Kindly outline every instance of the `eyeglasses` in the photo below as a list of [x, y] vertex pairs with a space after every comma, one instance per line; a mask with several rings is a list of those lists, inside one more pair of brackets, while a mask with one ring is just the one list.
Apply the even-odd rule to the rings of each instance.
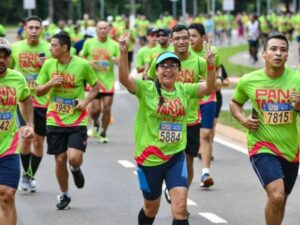
[[177, 36], [172, 38], [174, 42], [175, 41], [181, 41], [179, 40], [186, 41], [190, 39], [190, 37], [188, 36]]
[[172, 63], [170, 64], [164, 63], [160, 64], [158, 64], [158, 68], [159, 67], [164, 70], [168, 69], [175, 70], [179, 67], [179, 64], [177, 63]]

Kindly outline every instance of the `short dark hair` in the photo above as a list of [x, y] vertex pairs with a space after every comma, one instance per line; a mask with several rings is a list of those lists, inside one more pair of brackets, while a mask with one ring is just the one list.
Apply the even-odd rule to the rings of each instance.
[[25, 19], [25, 24], [26, 26], [28, 22], [31, 21], [38, 21], [40, 24], [41, 26], [42, 21], [40, 17], [33, 15], [34, 16], [30, 16]]
[[67, 45], [68, 52], [69, 50], [70, 52], [71, 44], [71, 39], [67, 32], [62, 31], [52, 36], [52, 38], [54, 38], [58, 39], [61, 46], [66, 45]]
[[273, 32], [269, 34], [264, 43], [263, 48], [264, 52], [267, 48], [268, 42], [272, 39], [279, 39], [285, 41], [287, 43], [287, 47], [289, 50], [289, 45], [287, 37], [282, 33], [277, 32]]
[[202, 23], [193, 23], [189, 25], [188, 28], [189, 29], [194, 29], [202, 36], [206, 34], [204, 26]]
[[177, 24], [172, 28], [171, 33], [171, 37], [172, 37], [174, 32], [179, 32], [183, 30], [186, 30], [188, 33], [188, 29], [186, 25], [181, 24]]

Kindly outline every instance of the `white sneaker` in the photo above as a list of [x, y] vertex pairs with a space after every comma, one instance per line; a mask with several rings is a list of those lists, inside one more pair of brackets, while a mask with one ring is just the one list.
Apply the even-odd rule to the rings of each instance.
[[94, 137], [95, 138], [99, 136], [97, 129], [94, 127], [91, 128], [87, 130], [89, 131], [87, 133], [89, 137]]
[[27, 191], [30, 187], [30, 179], [28, 175], [24, 174], [21, 179], [20, 186], [23, 191]]
[[35, 179], [33, 178], [31, 178], [30, 181], [30, 192], [36, 192], [37, 190], [37, 184]]

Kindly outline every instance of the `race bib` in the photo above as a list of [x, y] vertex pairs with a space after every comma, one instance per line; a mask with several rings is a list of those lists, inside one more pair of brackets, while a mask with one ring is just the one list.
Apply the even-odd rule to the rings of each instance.
[[173, 143], [178, 142], [182, 140], [182, 124], [174, 123], [161, 122], [159, 126], [159, 140], [166, 143]]
[[97, 70], [102, 71], [109, 71], [110, 66], [110, 62], [106, 60], [98, 60], [100, 61], [96, 61], [95, 63], [97, 66]]
[[11, 112], [3, 112], [1, 113], [0, 114], [0, 132], [5, 132], [9, 130], [12, 124], [13, 120], [12, 121], [13, 115], [13, 113]]
[[36, 74], [28, 74], [30, 75], [26, 75], [26, 79], [29, 89], [32, 90], [36, 89], [37, 86], [36, 81], [38, 75]]
[[292, 108], [290, 104], [280, 103], [275, 103], [273, 104], [264, 104], [263, 107], [263, 112], [264, 124], [268, 124], [275, 125], [292, 123], [293, 121], [292, 112]]
[[64, 98], [54, 97], [53, 107], [55, 112], [60, 113], [62, 113], [72, 115], [74, 112], [75, 104], [75, 100], [73, 99], [68, 99]]

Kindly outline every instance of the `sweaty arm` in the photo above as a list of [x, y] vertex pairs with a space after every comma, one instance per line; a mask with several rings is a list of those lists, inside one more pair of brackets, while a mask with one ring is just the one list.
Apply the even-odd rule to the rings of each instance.
[[245, 115], [242, 104], [240, 104], [233, 99], [232, 98], [229, 105], [231, 113], [236, 120], [242, 125], [246, 128], [252, 130], [252, 131], [256, 131], [258, 128], [259, 124], [259, 120], [251, 117], [253, 116], [250, 115], [248, 116]]
[[31, 95], [24, 100], [19, 102], [19, 108], [22, 115], [25, 121], [26, 125], [21, 127], [20, 129], [20, 133], [23, 138], [30, 138], [32, 137], [34, 132], [33, 129], [34, 124], [33, 123], [33, 111], [32, 100]]
[[135, 80], [133, 77], [129, 76], [128, 59], [128, 37], [122, 37], [119, 39], [123, 38], [123, 40], [120, 40], [120, 53], [121, 51], [119, 62], [119, 81], [127, 88], [129, 92], [134, 93], [136, 92], [136, 87]]
[[44, 84], [42, 85], [38, 85], [36, 88], [36, 95], [39, 96], [43, 96], [47, 94], [51, 88], [55, 86], [59, 86], [61, 85], [63, 81], [63, 77], [59, 75], [55, 75], [53, 78]]

